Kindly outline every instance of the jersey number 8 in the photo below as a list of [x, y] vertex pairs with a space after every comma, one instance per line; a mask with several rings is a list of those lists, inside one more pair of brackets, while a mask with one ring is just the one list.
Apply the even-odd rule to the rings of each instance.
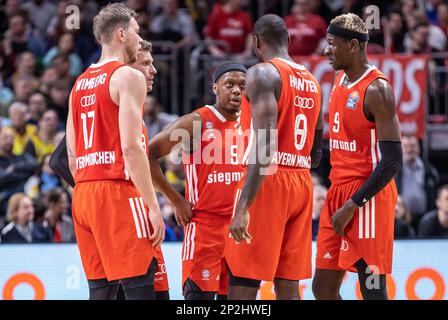
[[300, 151], [301, 150], [303, 149], [306, 142], [307, 132], [307, 119], [305, 115], [303, 114], [298, 114], [296, 117], [295, 121], [294, 132], [294, 140], [296, 149]]

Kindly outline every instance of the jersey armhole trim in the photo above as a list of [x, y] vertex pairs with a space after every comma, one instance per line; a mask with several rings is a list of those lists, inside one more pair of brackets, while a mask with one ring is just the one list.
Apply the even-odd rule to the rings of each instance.
[[381, 75], [380, 75], [375, 78], [367, 85], [365, 90], [364, 92], [363, 101], [362, 112], [365, 119], [367, 121], [372, 124], [375, 124], [375, 121], [370, 121], [372, 120], [368, 119], [365, 113], [365, 107], [364, 109], [365, 100], [365, 96], [368, 89], [371, 84], [375, 81], [379, 79], [382, 79], [386, 81], [390, 84], [390, 82], [385, 76]]
[[127, 65], [123, 64], [114, 69], [111, 73], [108, 79], [107, 87], [108, 93], [109, 98], [113, 104], [119, 108], [119, 104], [116, 103], [112, 98], [110, 92], [110, 81], [112, 77], [115, 72], [115, 71], [124, 66], [126, 66]]

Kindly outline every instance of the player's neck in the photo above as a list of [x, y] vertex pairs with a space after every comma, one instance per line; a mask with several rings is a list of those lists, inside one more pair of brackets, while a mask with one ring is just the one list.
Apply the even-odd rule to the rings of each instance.
[[350, 83], [352, 83], [356, 81], [364, 74], [366, 70], [370, 67], [366, 58], [365, 57], [361, 57], [353, 62], [351, 66], [345, 69], [344, 70], [344, 71], [348, 78]]
[[288, 50], [278, 49], [277, 50], [273, 50], [265, 52], [265, 53], [263, 56], [263, 60], [266, 61], [276, 58], [280, 58], [288, 60], [293, 61], [290, 57], [287, 51]]
[[122, 63], [125, 63], [125, 53], [123, 49], [112, 46], [107, 45], [103, 45], [102, 48], [101, 52], [101, 56], [98, 62], [99, 63], [100, 63], [107, 60], [111, 60], [115, 59]]
[[215, 108], [226, 120], [231, 121], [235, 121], [239, 118], [238, 117], [235, 113], [228, 112], [223, 108], [218, 105], [215, 105]]

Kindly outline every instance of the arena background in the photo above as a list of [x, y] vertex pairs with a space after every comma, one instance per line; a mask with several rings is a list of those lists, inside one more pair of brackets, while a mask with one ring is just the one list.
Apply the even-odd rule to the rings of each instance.
[[[369, 45], [367, 49], [370, 62], [376, 65], [389, 77], [394, 88], [402, 134], [406, 136], [405, 165], [418, 171], [414, 176], [405, 170], [396, 178], [402, 199], [397, 205], [396, 224], [393, 273], [389, 279], [389, 294], [391, 299], [447, 299], [448, 260], [448, 189], [442, 187], [448, 183], [448, 2], [444, 0], [399, 0], [377, 1], [349, 0], [237, 0], [219, 1], [197, 0], [128, 0], [127, 4], [138, 12], [142, 38], [152, 42], [155, 65], [158, 71], [153, 91], [145, 103], [145, 120], [151, 137], [179, 116], [213, 101], [211, 79], [215, 66], [225, 60], [240, 61], [248, 67], [256, 63], [250, 43], [252, 23], [264, 13], [275, 13], [284, 17], [291, 35], [290, 53], [296, 61], [305, 65], [321, 83], [325, 112], [334, 74], [322, 54], [325, 43], [325, 30], [330, 20], [340, 13], [355, 12], [371, 23]], [[86, 283], [74, 237], [70, 206], [71, 189], [48, 168], [48, 158], [63, 135], [67, 113], [67, 102], [73, 80], [87, 67], [98, 59], [100, 52], [92, 34], [92, 19], [99, 9], [110, 1], [33, 1], [8, 0], [0, 2], [0, 200], [0, 299], [86, 299], [88, 295]], [[27, 241], [9, 240], [7, 234], [15, 222], [6, 216], [10, 196], [22, 191], [33, 199], [34, 213], [29, 220], [48, 229], [47, 243], [10, 243]], [[164, 251], [172, 298], [181, 300], [180, 281], [182, 228], [176, 227], [172, 205], [158, 195], [167, 228]], [[329, 162], [328, 143], [325, 139], [323, 163], [314, 173], [319, 194], [324, 194], [328, 185]], [[184, 192], [183, 168], [164, 159], [163, 167], [169, 180], [180, 192]], [[351, 273], [344, 282], [341, 294], [345, 299], [358, 299], [356, 279]], [[258, 298], [269, 299], [273, 298], [272, 284], [264, 283]], [[304, 299], [312, 299], [309, 279], [300, 284]], [[315, 199], [315, 216], [317, 220], [323, 199]], [[13, 138], [13, 144], [9, 147], [6, 137], [9, 133]], [[230, 15], [222, 14], [223, 9], [233, 11]]]

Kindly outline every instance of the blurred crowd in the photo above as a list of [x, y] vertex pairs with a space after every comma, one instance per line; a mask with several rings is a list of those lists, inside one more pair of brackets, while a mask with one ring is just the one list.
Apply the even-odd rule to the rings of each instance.
[[[77, 76], [92, 63], [99, 59], [100, 52], [92, 33], [92, 21], [99, 9], [111, 1], [72, 0], [68, 1], [42, 0], [0, 0], [0, 237], [2, 242], [75, 242], [70, 206], [72, 190], [52, 171], [48, 164], [50, 155], [64, 135], [70, 89]], [[238, 62], [253, 58], [252, 27], [255, 20], [263, 13], [284, 14], [285, 3], [287, 14], [283, 15], [291, 36], [290, 55], [321, 55], [326, 44], [326, 29], [331, 19], [340, 13], [353, 12], [366, 17], [368, 4], [377, 4], [381, 13], [379, 29], [371, 29], [368, 53], [427, 53], [447, 51], [448, 21], [448, 2], [443, 0], [388, 0], [374, 1], [352, 0], [225, 0], [221, 1], [201, 0], [130, 0], [124, 2], [138, 12], [142, 38], [152, 41], [172, 41], [180, 52], [200, 41], [207, 41], [206, 52], [216, 58], [231, 57]], [[441, 186], [436, 169], [421, 159], [419, 142], [415, 137], [403, 137], [405, 165], [397, 180], [400, 195], [396, 212], [396, 238], [433, 237], [448, 237], [448, 186]], [[148, 96], [145, 105], [145, 121], [151, 138], [179, 116], [165, 112], [171, 108], [162, 104], [156, 96]], [[159, 194], [161, 209], [167, 226], [166, 241], [182, 241], [184, 232], [176, 224], [172, 205]], [[183, 194], [185, 179], [182, 166], [163, 160], [163, 166], [167, 178]], [[318, 219], [326, 194], [326, 188], [316, 175], [313, 230], [317, 230]], [[79, 9], [80, 24], [78, 28], [67, 22], [75, 7]], [[164, 55], [164, 48], [154, 47], [155, 54]]]

